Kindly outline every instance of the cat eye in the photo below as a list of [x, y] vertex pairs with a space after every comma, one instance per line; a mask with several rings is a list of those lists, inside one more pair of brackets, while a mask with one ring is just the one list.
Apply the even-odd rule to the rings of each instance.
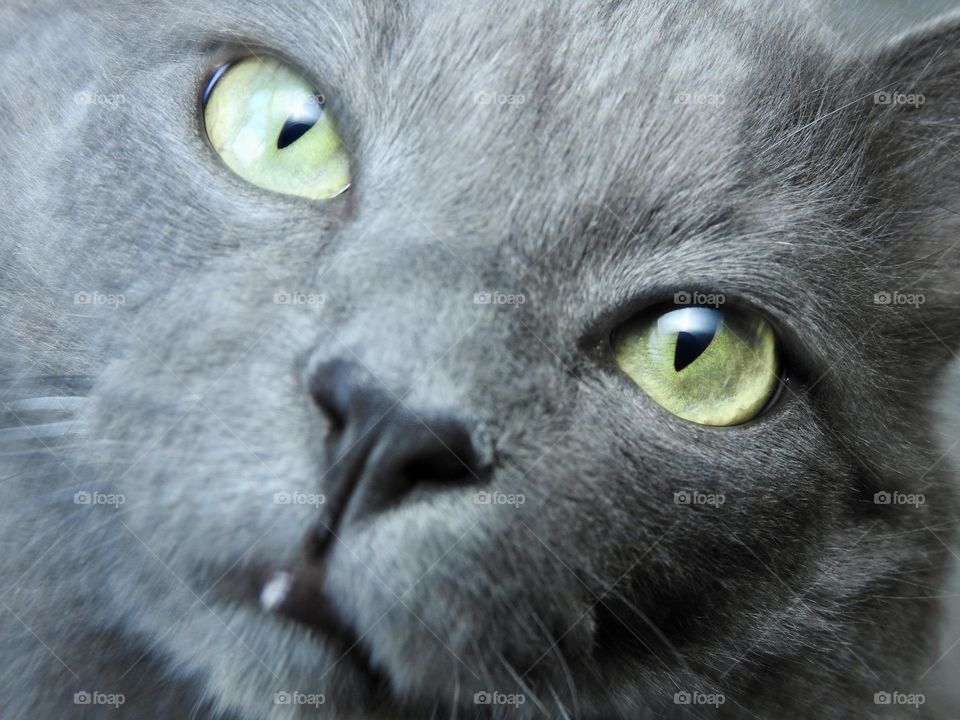
[[202, 108], [205, 130], [210, 143], [226, 165], [238, 175], [252, 184], [276, 192], [317, 200], [332, 198], [345, 190], [351, 182], [349, 156], [339, 137], [323, 97], [301, 73], [279, 60], [269, 57], [251, 57], [219, 67], [206, 85], [202, 97]]
[[685, 420], [708, 426], [731, 426], [747, 422], [762, 413], [770, 403], [779, 385], [780, 377], [778, 342], [772, 327], [759, 315], [743, 310], [690, 306], [676, 309], [647, 312], [617, 328], [611, 337], [614, 357], [621, 370], [637, 384], [648, 396], [668, 411]]

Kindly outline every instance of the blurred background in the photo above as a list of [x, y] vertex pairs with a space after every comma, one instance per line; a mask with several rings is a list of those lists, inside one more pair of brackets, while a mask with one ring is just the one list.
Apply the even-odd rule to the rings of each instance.
[[[945, 12], [960, 13], [960, 0], [815, 0], [814, 8], [826, 27], [854, 52], [863, 49], [908, 30], [911, 26], [928, 21]], [[944, 592], [945, 614], [941, 636], [940, 660], [923, 680], [927, 706], [947, 708], [943, 718], [960, 718], [960, 546], [954, 543], [955, 562], [952, 586]], [[955, 468], [960, 468], [960, 444], [954, 445], [960, 438], [960, 360], [945, 377], [939, 392], [940, 428], [942, 447]], [[960, 210], [960, 197], [955, 205]], [[940, 533], [943, 539], [948, 540], [945, 534]]]

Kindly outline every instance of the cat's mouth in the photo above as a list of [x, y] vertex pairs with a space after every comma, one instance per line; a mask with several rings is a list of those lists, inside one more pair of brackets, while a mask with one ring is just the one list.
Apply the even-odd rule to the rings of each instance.
[[276, 621], [294, 623], [325, 646], [335, 650], [333, 664], [324, 672], [331, 672], [335, 666], [343, 664], [351, 668], [375, 689], [385, 690], [388, 685], [385, 677], [373, 665], [367, 648], [345, 619], [337, 604], [325, 591], [323, 585], [323, 568], [319, 566], [302, 565], [282, 568], [259, 566], [228, 574], [219, 585], [224, 594], [249, 606], [256, 606], [260, 612]]
[[298, 623], [311, 632], [319, 633], [326, 639], [347, 643], [347, 647], [358, 646], [358, 640], [342, 620], [335, 604], [323, 590], [322, 583], [315, 571], [298, 568], [261, 572], [254, 587], [261, 610]]

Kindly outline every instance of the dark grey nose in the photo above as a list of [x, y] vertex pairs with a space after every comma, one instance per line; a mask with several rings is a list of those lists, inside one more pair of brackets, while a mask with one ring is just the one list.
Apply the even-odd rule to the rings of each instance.
[[327, 466], [324, 481], [328, 519], [315, 540], [324, 547], [337, 526], [371, 516], [398, 503], [414, 488], [443, 489], [455, 484], [480, 482], [486, 469], [474, 441], [473, 427], [453, 410], [438, 411], [411, 407], [400, 397], [388, 390], [358, 363], [334, 359], [317, 367], [310, 380], [310, 391], [316, 404], [329, 420], [331, 427], [326, 443]]

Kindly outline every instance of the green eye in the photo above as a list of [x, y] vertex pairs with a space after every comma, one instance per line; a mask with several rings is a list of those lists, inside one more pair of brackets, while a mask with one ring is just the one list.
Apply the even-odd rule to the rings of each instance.
[[633, 320], [618, 328], [612, 338], [615, 359], [621, 369], [658, 404], [679, 417], [700, 424], [714, 426], [731, 426], [746, 422], [757, 416], [768, 404], [778, 385], [780, 372], [776, 337], [770, 325], [757, 315], [733, 310], [721, 312], [711, 308], [691, 306]]
[[301, 74], [275, 58], [248, 58], [222, 67], [212, 77], [203, 93], [203, 113], [206, 132], [210, 143], [226, 164], [238, 175], [253, 184], [276, 192], [313, 199], [328, 199], [344, 191], [350, 184], [350, 168], [348, 155], [325, 108], [324, 99]]

